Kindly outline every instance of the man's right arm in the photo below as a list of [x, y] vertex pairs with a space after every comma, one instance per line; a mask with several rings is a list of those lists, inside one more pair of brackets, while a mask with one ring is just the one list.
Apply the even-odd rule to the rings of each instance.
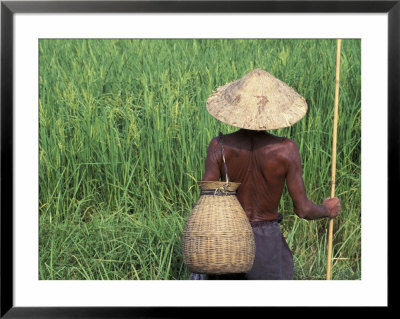
[[316, 219], [326, 217], [334, 218], [339, 214], [340, 208], [340, 203], [338, 197], [330, 198], [326, 198], [321, 205], [317, 205], [310, 201], [307, 197], [302, 175], [301, 160], [298, 148], [295, 142], [291, 140], [286, 140], [287, 145], [286, 145], [288, 169], [287, 170], [286, 181], [289, 193], [293, 201], [294, 209], [295, 213], [301, 218], [308, 219]]
[[220, 172], [219, 167], [218, 160], [216, 156], [217, 150], [219, 146], [219, 142], [215, 136], [211, 141], [208, 148], [207, 155], [205, 163], [205, 171], [203, 176], [202, 181], [219, 181], [220, 177]]

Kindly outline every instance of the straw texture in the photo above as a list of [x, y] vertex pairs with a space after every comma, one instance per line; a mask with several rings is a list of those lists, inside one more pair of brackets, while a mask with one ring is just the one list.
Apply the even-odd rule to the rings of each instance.
[[302, 118], [307, 113], [307, 104], [304, 98], [300, 95], [292, 88], [269, 73], [261, 69], [255, 69], [240, 79], [220, 87], [207, 99], [207, 109], [209, 113], [217, 119], [227, 124], [237, 127], [253, 130], [268, 130], [291, 126]]
[[191, 272], [210, 274], [244, 273], [249, 271], [252, 267], [255, 255], [255, 245], [253, 233], [250, 224], [244, 211], [237, 199], [236, 195], [224, 195], [224, 190], [230, 192], [235, 191], [239, 187], [240, 183], [229, 183], [227, 187], [225, 182], [199, 182], [199, 185], [202, 190], [213, 190], [216, 194], [206, 195], [201, 195], [186, 223], [183, 235], [182, 246], [184, 261]]

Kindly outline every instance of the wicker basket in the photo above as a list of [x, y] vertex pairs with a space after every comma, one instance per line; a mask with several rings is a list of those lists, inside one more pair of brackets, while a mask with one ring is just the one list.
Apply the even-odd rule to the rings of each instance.
[[183, 234], [183, 245], [182, 245], [184, 261], [190, 271], [196, 273], [211, 274], [245, 273], [251, 269], [255, 255], [255, 244], [252, 229], [246, 215], [235, 194], [240, 183], [227, 182], [207, 182], [203, 181], [198, 183], [202, 191], [200, 196], [187, 221]]

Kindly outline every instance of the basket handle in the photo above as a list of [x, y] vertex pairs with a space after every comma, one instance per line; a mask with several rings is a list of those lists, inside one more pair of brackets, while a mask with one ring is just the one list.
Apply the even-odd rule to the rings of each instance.
[[223, 136], [223, 135], [220, 131], [219, 134], [219, 142], [221, 146], [221, 149], [222, 155], [224, 166], [226, 178], [226, 183], [229, 184], [229, 179], [227, 167], [225, 159], [223, 143], [222, 144]]

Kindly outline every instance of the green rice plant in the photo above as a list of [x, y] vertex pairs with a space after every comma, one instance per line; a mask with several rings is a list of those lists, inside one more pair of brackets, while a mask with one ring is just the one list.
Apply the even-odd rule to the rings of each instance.
[[[202, 178], [208, 142], [220, 132], [229, 133], [237, 130], [214, 119], [205, 108], [206, 99], [217, 87], [240, 77], [255, 68], [262, 68], [288, 84], [305, 97], [309, 107], [306, 116], [292, 127], [270, 131], [274, 134], [291, 138], [298, 144], [302, 160], [303, 176], [309, 198], [318, 204], [330, 194], [330, 179], [336, 43], [334, 39], [107, 39], [42, 39], [40, 43], [39, 98], [39, 279], [68, 279], [114, 280], [187, 279], [189, 274], [183, 262], [181, 250], [181, 238], [185, 222], [200, 193], [195, 183]], [[342, 203], [342, 213], [334, 222], [333, 260], [332, 279], [361, 279], [361, 235], [361, 40], [344, 39], [342, 45], [337, 161], [337, 179], [336, 192]], [[285, 187], [279, 209], [285, 215], [281, 227], [294, 256], [296, 272], [295, 279], [325, 279], [328, 220], [304, 221], [294, 214], [290, 197]]]

